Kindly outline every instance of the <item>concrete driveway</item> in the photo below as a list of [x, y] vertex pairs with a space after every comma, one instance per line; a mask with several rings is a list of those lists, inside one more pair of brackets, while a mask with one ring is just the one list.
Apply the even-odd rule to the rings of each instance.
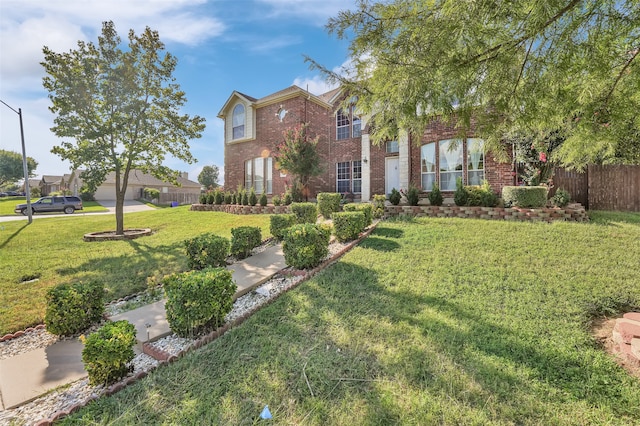
[[[115, 201], [106, 200], [100, 201], [96, 201], [109, 210], [106, 212], [90, 212], [78, 211], [71, 215], [43, 213], [32, 215], [33, 219], [56, 217], [75, 217], [89, 215], [94, 215], [115, 214]], [[154, 210], [154, 208], [140, 202], [133, 200], [125, 200], [123, 208], [123, 212], [126, 213], [143, 211]], [[17, 221], [22, 220], [27, 221], [29, 217], [17, 214], [14, 216], [0, 216], [0, 222]]]

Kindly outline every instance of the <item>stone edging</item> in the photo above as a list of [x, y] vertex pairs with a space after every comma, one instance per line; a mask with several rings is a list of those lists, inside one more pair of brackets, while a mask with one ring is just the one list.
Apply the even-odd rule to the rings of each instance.
[[29, 327], [22, 331], [17, 331], [14, 333], [5, 334], [4, 336], [0, 337], [0, 342], [8, 341], [9, 340], [20, 337], [26, 333], [31, 332], [36, 330], [40, 330], [45, 329], [45, 325], [44, 324], [40, 324], [33, 327]]
[[419, 217], [473, 218], [480, 219], [506, 220], [517, 221], [544, 221], [548, 222], [557, 221], [568, 221], [587, 222], [589, 219], [583, 206], [579, 204], [571, 204], [564, 208], [540, 208], [536, 209], [522, 208], [479, 207], [455, 206], [385, 206], [385, 217], [394, 217], [404, 215]]
[[[146, 343], [143, 344], [143, 352], [159, 360], [158, 366], [149, 370], [152, 371], [175, 361], [192, 351], [201, 347], [211, 342], [224, 334], [230, 329], [238, 326], [260, 309], [272, 303], [276, 300], [283, 294], [295, 288], [318, 273], [323, 269], [335, 262], [346, 253], [365, 238], [371, 234], [378, 224], [374, 223], [355, 240], [351, 242], [344, 248], [340, 251], [314, 268], [305, 272], [302, 279], [293, 285], [268, 300], [263, 304], [252, 309], [233, 321], [225, 324], [212, 332], [200, 338], [176, 355], [171, 355], [160, 349], [152, 347]], [[130, 377], [107, 388], [97, 397], [92, 397], [81, 403], [75, 404], [66, 410], [58, 411], [48, 418], [38, 421], [35, 426], [51, 426], [56, 422], [85, 406], [102, 396], [109, 396], [121, 390], [127, 386], [147, 376], [147, 371], [142, 371]]]

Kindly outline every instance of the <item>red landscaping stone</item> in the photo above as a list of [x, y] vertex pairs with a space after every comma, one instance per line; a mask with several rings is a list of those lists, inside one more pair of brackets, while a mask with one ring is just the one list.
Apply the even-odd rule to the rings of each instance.
[[640, 360], [632, 351], [632, 346], [628, 344], [623, 344], [618, 346], [618, 353], [623, 357], [630, 363], [636, 366], [640, 366]]
[[640, 338], [633, 338], [630, 345], [631, 349], [631, 353], [639, 360], [640, 360]]
[[618, 318], [616, 322], [614, 330], [620, 333], [622, 339], [626, 344], [630, 344], [633, 338], [640, 338], [640, 322], [623, 318]]
[[640, 322], [640, 312], [628, 312], [623, 315], [623, 318]]

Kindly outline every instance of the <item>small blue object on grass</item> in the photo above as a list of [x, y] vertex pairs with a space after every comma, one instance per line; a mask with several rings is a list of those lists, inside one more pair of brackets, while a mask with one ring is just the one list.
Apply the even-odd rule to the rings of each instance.
[[171, 207], [178, 207], [179, 203], [176, 201], [172, 201], [171, 203]]
[[260, 415], [261, 418], [264, 419], [272, 419], [272, 415], [267, 405], [266, 404]]

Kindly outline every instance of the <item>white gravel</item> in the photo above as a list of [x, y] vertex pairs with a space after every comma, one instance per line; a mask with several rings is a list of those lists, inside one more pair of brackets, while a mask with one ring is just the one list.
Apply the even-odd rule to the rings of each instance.
[[[101, 396], [107, 389], [103, 386], [90, 386], [86, 378], [59, 389], [51, 392], [33, 401], [14, 409], [0, 411], [0, 425], [32, 425], [43, 419], [49, 418], [57, 412], [68, 409], [76, 404], [83, 404], [90, 399]], [[302, 275], [288, 275], [284, 273], [276, 276], [251, 292], [239, 298], [235, 302], [231, 312], [226, 317], [226, 322], [231, 322], [244, 315], [255, 310], [288, 289], [294, 286], [304, 278]], [[0, 343], [0, 360], [50, 345], [58, 341], [58, 337], [42, 329], [27, 332], [22, 336]], [[182, 338], [173, 334], [152, 343], [153, 346], [162, 350], [171, 355], [178, 355], [194, 343], [193, 339]], [[159, 363], [153, 358], [145, 354], [138, 354], [132, 362], [134, 370], [127, 378], [135, 375], [142, 371], [149, 371], [157, 367]], [[348, 245], [334, 241], [330, 244], [327, 259], [331, 258], [344, 249]], [[122, 307], [136, 303], [135, 297], [129, 304], [120, 302], [107, 307], [110, 314], [119, 311]], [[273, 243], [268, 241], [256, 250], [263, 250]], [[139, 298], [148, 297], [142, 294]]]

